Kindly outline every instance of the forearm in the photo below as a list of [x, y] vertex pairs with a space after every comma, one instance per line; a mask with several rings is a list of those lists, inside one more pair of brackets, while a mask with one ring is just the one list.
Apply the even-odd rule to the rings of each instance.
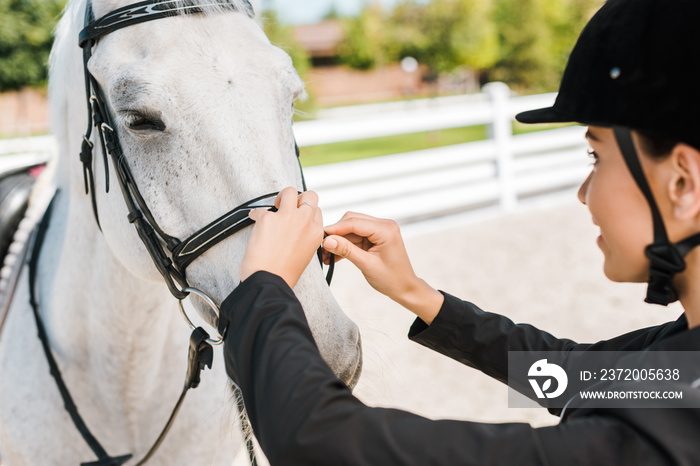
[[559, 339], [548, 333], [528, 324], [517, 324], [505, 316], [484, 311], [473, 304], [459, 299], [444, 292], [444, 302], [436, 317], [430, 325], [417, 318], [409, 332], [410, 339], [462, 363], [478, 369], [490, 376], [506, 383], [508, 375], [508, 351], [568, 351], [578, 344], [570, 339]]
[[245, 282], [222, 305], [221, 323], [227, 328], [225, 340], [225, 356], [228, 373], [241, 388], [254, 432], [272, 464], [336, 465], [349, 464], [415, 465], [434, 464], [483, 464], [486, 458], [503, 458], [494, 464], [511, 464], [514, 458], [507, 459], [501, 442], [523, 443], [533, 462], [521, 464], [538, 464], [533, 429], [525, 424], [492, 425], [451, 421], [433, 421], [402, 411], [368, 407], [352, 396], [351, 392], [332, 372], [319, 355], [301, 309], [291, 290], [283, 286], [279, 278], [266, 274], [255, 274], [250, 281]]
[[414, 314], [429, 326], [442, 308], [444, 302], [444, 298], [443, 294], [433, 288], [422, 279], [416, 279], [414, 284], [403, 293], [395, 298], [395, 301]]
[[367, 407], [353, 397], [349, 389], [333, 374], [318, 353], [300, 306], [293, 293], [280, 278], [259, 272], [239, 287], [222, 305], [221, 330], [226, 330], [224, 347], [227, 372], [241, 387], [253, 429], [272, 465], [380, 465], [384, 466], [439, 465], [519, 465], [578, 464], [582, 465], [635, 464], [641, 466], [667, 464], [659, 451], [630, 425], [612, 417], [588, 416], [547, 428], [535, 429], [525, 423], [489, 424], [448, 420], [434, 421], [399, 410]]

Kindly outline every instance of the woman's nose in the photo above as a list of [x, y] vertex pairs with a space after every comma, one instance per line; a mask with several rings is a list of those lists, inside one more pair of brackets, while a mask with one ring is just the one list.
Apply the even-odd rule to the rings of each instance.
[[582, 204], [586, 205], [586, 196], [588, 187], [592, 174], [593, 173], [591, 173], [582, 184], [579, 189], [578, 192], [578, 198], [579, 200]]

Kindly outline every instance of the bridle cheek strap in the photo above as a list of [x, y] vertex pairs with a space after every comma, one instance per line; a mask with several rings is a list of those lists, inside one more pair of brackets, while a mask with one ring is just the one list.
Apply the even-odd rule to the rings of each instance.
[[700, 232], [674, 244], [669, 241], [662, 217], [643, 171], [640, 160], [632, 139], [631, 130], [625, 127], [615, 126], [613, 130], [624, 159], [635, 181], [645, 197], [650, 207], [652, 216], [654, 233], [654, 242], [645, 248], [645, 254], [650, 262], [646, 302], [665, 306], [677, 300], [678, 296], [673, 287], [673, 279], [675, 275], [684, 271], [686, 267], [685, 258], [690, 250], [700, 245]]
[[[183, 290], [189, 287], [186, 277], [186, 269], [189, 264], [206, 251], [221, 241], [253, 223], [247, 214], [254, 208], [274, 209], [274, 198], [278, 193], [267, 194], [240, 205], [183, 241], [165, 233], [155, 220], [139, 190], [124, 157], [117, 133], [108, 110], [108, 106], [99, 85], [88, 69], [88, 62], [91, 56], [91, 51], [98, 39], [104, 35], [124, 27], [171, 16], [202, 13], [202, 6], [183, 5], [181, 1], [165, 1], [149, 0], [118, 9], [97, 20], [94, 19], [91, 1], [87, 4], [85, 14], [85, 26], [80, 35], [79, 44], [83, 49], [83, 60], [85, 79], [86, 97], [88, 104], [88, 126], [82, 141], [80, 157], [83, 166], [85, 189], [91, 196], [94, 217], [100, 229], [93, 169], [93, 144], [90, 140], [93, 125], [96, 129], [104, 159], [106, 192], [109, 191], [108, 154], [112, 160], [117, 176], [118, 183], [128, 209], [128, 219], [134, 226], [159, 272], [164, 278], [171, 294], [181, 301], [189, 294]], [[228, 10], [236, 10], [227, 0], [212, 0], [212, 5]], [[326, 279], [329, 284], [333, 274], [334, 259], [331, 262]], [[307, 190], [302, 170], [301, 175], [303, 189]], [[295, 150], [298, 160], [299, 150], [295, 140]], [[252, 7], [247, 13], [252, 15]]]

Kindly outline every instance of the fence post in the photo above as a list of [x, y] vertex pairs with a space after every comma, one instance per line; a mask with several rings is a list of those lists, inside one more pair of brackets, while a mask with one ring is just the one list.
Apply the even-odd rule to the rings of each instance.
[[496, 168], [501, 190], [500, 201], [501, 208], [506, 212], [515, 210], [517, 202], [517, 194], [515, 186], [512, 145], [512, 117], [509, 110], [510, 88], [503, 82], [493, 82], [484, 85], [482, 91], [489, 96], [493, 110], [493, 121], [491, 125], [491, 136], [494, 141], [496, 152]]

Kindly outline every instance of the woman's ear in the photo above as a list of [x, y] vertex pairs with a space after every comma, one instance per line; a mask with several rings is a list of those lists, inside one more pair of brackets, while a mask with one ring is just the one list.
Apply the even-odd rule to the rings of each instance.
[[669, 196], [673, 206], [674, 215], [680, 220], [685, 220], [700, 217], [700, 151], [686, 144], [678, 143], [670, 154], [670, 161], [672, 165], [673, 174], [668, 184]]

